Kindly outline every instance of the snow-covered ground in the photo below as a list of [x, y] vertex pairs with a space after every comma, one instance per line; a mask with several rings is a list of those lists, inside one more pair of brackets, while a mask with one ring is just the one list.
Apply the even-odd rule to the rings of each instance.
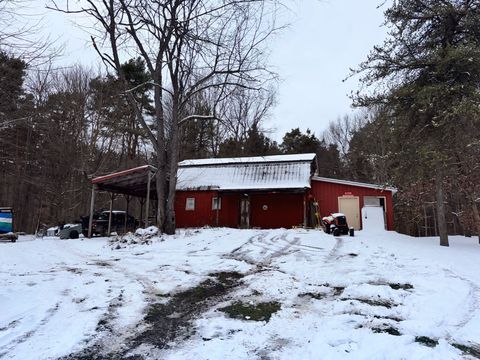
[[[460, 359], [469, 356], [458, 349], [458, 344], [476, 350], [480, 341], [480, 248], [477, 238], [451, 237], [451, 248], [439, 247], [437, 238], [413, 238], [386, 231], [357, 232], [354, 237], [334, 237], [315, 230], [260, 230], [201, 229], [179, 231], [177, 235], [153, 239], [151, 244], [113, 246], [105, 238], [68, 240], [22, 236], [17, 243], [0, 243], [0, 359], [55, 359], [95, 345], [97, 353], [135, 355], [147, 359]], [[141, 344], [130, 340], [149, 327], [144, 318], [152, 304], [168, 302], [174, 295], [192, 288], [221, 271], [238, 272], [245, 275], [238, 284], [190, 319], [191, 334], [173, 339], [162, 349], [148, 343]], [[237, 301], [254, 304], [276, 300], [282, 307], [268, 322], [229, 318], [219, 309]], [[420, 339], [435, 341], [427, 346]]]

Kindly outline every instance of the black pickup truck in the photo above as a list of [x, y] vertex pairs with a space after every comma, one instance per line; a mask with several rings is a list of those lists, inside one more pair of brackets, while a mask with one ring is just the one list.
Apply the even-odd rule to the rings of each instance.
[[[114, 210], [112, 211], [111, 228], [111, 232], [122, 233], [130, 231], [135, 231], [139, 224], [138, 220], [137, 220], [132, 216], [126, 213], [125, 211]], [[94, 213], [93, 217], [92, 228], [92, 236], [96, 235], [105, 236], [109, 235], [108, 230], [109, 215], [110, 211], [106, 210], [108, 211], [103, 211]], [[82, 228], [82, 232], [84, 236], [88, 236], [89, 216], [85, 216], [81, 218]]]

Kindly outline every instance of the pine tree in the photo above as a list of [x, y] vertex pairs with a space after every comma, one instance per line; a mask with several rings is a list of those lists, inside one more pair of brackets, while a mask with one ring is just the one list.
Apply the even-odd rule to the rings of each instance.
[[0, 173], [0, 177], [2, 185], [2, 191], [0, 191], [0, 203], [4, 206], [13, 206], [18, 220], [14, 223], [17, 229], [29, 225], [27, 217], [30, 208], [31, 198], [31, 187], [35, 185], [30, 178], [33, 164], [32, 157], [35, 153], [33, 130], [29, 123], [31, 122], [32, 98], [25, 93], [23, 86], [27, 68], [27, 64], [20, 59], [0, 51]]
[[[448, 246], [448, 239], [445, 214], [445, 181], [453, 155], [460, 150], [459, 144], [452, 141], [452, 135], [457, 131], [463, 132], [471, 127], [464, 127], [466, 119], [477, 113], [480, 102], [479, 86], [480, 82], [480, 9], [478, 1], [460, 0], [398, 0], [385, 13], [390, 30], [389, 36], [382, 46], [376, 46], [357, 71], [364, 74], [361, 80], [369, 87], [369, 94], [356, 93], [356, 105], [369, 106], [381, 104], [387, 107], [392, 123], [393, 134], [401, 144], [399, 153], [394, 155], [403, 159], [403, 166], [411, 171], [411, 154], [413, 149], [417, 164], [434, 176], [437, 214], [441, 245]], [[468, 144], [472, 139], [467, 130], [465, 135]], [[377, 87], [372, 92], [373, 84]]]
[[336, 144], [327, 144], [324, 139], [320, 140], [316, 136], [309, 128], [303, 134], [299, 128], [295, 128], [288, 132], [284, 135], [282, 144], [279, 145], [283, 153], [288, 154], [311, 153], [315, 153], [317, 157], [318, 173], [321, 176], [336, 178], [341, 178], [344, 174], [344, 167], [340, 159], [340, 153]]

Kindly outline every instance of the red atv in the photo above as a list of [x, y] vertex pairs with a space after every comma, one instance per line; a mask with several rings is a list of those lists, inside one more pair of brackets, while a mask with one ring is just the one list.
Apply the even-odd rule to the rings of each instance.
[[347, 235], [354, 236], [354, 229], [348, 227], [347, 220], [345, 215], [341, 213], [334, 213], [329, 216], [322, 218], [322, 223], [324, 227], [324, 231], [328, 234], [333, 233], [334, 236]]

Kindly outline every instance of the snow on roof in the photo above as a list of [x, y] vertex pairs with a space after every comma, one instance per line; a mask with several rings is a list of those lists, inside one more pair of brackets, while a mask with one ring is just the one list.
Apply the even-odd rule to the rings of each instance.
[[185, 160], [179, 163], [179, 167], [192, 166], [203, 166], [218, 165], [233, 164], [256, 163], [267, 163], [274, 162], [272, 163], [281, 162], [297, 162], [301, 161], [310, 162], [315, 158], [316, 154], [314, 153], [306, 153], [304, 154], [276, 155], [268, 156], [244, 157], [222, 158], [201, 159], [189, 160]]
[[398, 191], [396, 188], [385, 186], [373, 184], [344, 180], [328, 178], [316, 176], [315, 176], [311, 179], [315, 181], [320, 181], [324, 182], [341, 184], [346, 185], [360, 187], [368, 188], [392, 192], [394, 194]]
[[299, 189], [310, 188], [311, 164], [316, 154], [301, 154], [299, 155], [288, 155], [242, 158], [188, 160], [181, 162], [178, 171], [177, 190], [204, 190], [208, 189], [223, 190], [255, 190], [278, 189]]
[[[266, 156], [188, 160], [180, 161], [177, 176], [177, 190], [204, 190], [208, 189], [225, 190], [245, 190], [286, 189], [298, 189], [309, 188], [312, 165], [316, 155], [312, 153], [302, 154]], [[156, 167], [145, 165], [94, 178], [91, 182], [103, 190], [136, 195], [146, 193], [147, 171], [156, 171]], [[151, 188], [155, 187], [154, 181]]]

